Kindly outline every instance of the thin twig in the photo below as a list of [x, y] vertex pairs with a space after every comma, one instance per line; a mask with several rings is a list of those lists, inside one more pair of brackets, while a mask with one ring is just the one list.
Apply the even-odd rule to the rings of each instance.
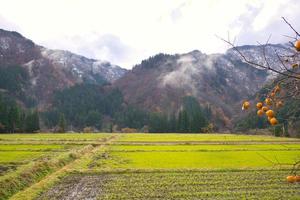
[[300, 35], [288, 21], [283, 17], [281, 18], [284, 20], [287, 25], [289, 25], [290, 28], [295, 32], [298, 37], [300, 37]]
[[217, 37], [228, 44], [242, 57], [245, 62], [251, 65], [252, 65], [265, 69], [269, 70], [278, 74], [280, 74], [284, 76], [287, 76], [291, 78], [300, 79], [300, 77], [284, 73], [285, 72], [278, 71], [278, 70], [273, 68], [269, 68], [261, 64], [253, 62], [253, 61], [247, 59], [245, 56], [235, 45], [228, 41], [218, 36]]

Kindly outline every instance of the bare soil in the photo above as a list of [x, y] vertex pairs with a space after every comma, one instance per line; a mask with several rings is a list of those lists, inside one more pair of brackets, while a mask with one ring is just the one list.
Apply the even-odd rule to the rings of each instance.
[[81, 175], [75, 174], [77, 175], [71, 175], [63, 179], [60, 183], [56, 185], [52, 188], [41, 195], [38, 199], [39, 200], [96, 200], [98, 196], [100, 196], [102, 192], [103, 185], [107, 182], [105, 175]]

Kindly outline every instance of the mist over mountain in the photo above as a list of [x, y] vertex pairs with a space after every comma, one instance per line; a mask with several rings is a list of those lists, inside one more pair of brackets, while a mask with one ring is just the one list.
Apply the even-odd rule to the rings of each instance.
[[[144, 60], [130, 70], [126, 70], [107, 61], [91, 59], [64, 50], [52, 50], [35, 44], [30, 40], [15, 32], [0, 30], [0, 66], [4, 71], [13, 66], [19, 66], [29, 74], [19, 86], [19, 92], [9, 91], [26, 107], [36, 107], [40, 111], [48, 111], [52, 109], [55, 101], [54, 96], [59, 91], [61, 95], [69, 88], [87, 84], [94, 85], [103, 89], [92, 89], [97, 95], [101, 95], [108, 91], [119, 90], [124, 107], [133, 106], [144, 111], [169, 115], [177, 115], [182, 108], [184, 97], [191, 96], [204, 108], [209, 108], [211, 112], [210, 121], [221, 130], [227, 130], [232, 128], [232, 122], [235, 117], [240, 115], [240, 103], [256, 94], [273, 76], [264, 70], [256, 68], [243, 62], [242, 58], [231, 48], [224, 54], [206, 54], [196, 50], [183, 54], [170, 55], [161, 53]], [[239, 49], [250, 59], [260, 63], [265, 63], [265, 58], [261, 56], [262, 46], [240, 46]], [[283, 53], [288, 51], [288, 45], [275, 45], [269, 44], [266, 51], [266, 58], [275, 65], [278, 61], [273, 52]], [[114, 117], [112, 113], [107, 120], [113, 123]], [[4, 86], [0, 85], [4, 93], [8, 91]], [[93, 104], [98, 97], [94, 97]], [[77, 109], [75, 104], [72, 109]], [[72, 94], [78, 94], [74, 90]], [[106, 114], [102, 112], [104, 119]]]

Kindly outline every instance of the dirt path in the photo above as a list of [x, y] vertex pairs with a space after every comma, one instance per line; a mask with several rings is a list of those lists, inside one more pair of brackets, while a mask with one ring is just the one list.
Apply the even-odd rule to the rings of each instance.
[[[110, 137], [104, 141], [105, 143], [101, 145], [95, 147], [88, 152], [83, 155], [79, 158], [51, 174], [45, 177], [45, 178], [22, 191], [19, 192], [10, 198], [12, 200], [28, 200], [37, 199], [40, 194], [44, 191], [51, 187], [56, 183], [60, 181], [61, 178], [65, 176], [70, 172], [74, 170], [78, 170], [82, 164], [86, 162], [93, 157], [93, 155], [99, 151], [101, 151], [104, 146], [110, 143], [118, 137], [119, 136], [115, 135]], [[70, 193], [70, 199], [75, 199], [74, 197], [72, 198], [71, 197], [77, 195], [76, 191], [80, 191], [75, 189]], [[80, 188], [80, 185], [78, 185], [77, 188]], [[83, 183], [85, 182], [81, 182], [81, 186]], [[41, 198], [39, 199], [43, 199], [45, 198]]]

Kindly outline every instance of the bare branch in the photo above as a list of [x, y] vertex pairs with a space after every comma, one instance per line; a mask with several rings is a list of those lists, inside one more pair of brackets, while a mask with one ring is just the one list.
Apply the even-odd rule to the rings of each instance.
[[281, 18], [284, 20], [287, 25], [289, 25], [290, 28], [295, 32], [298, 37], [300, 37], [300, 35], [288, 21], [283, 17]]
[[276, 50], [275, 49], [275, 54], [283, 67], [284, 67], [285, 71], [286, 71], [292, 74], [298, 74], [296, 75], [300, 74], [287, 68], [286, 66], [280, 57]]
[[285, 37], [296, 40], [297, 38], [296, 37], [292, 37], [287, 35], [282, 35]]
[[[300, 77], [295, 75], [287, 74], [289, 73], [282, 72], [278, 70], [262, 64], [256, 63], [246, 58], [244, 54], [240, 51], [238, 47], [237, 47], [232, 43], [231, 42], [224, 39], [218, 36], [216, 36], [220, 39], [231, 46], [242, 58], [245, 62], [251, 65], [253, 65], [263, 69], [269, 70], [276, 73], [281, 75], [291, 77], [289, 78], [299, 79], [300, 81]], [[266, 59], [265, 57], [264, 55], [264, 59]]]

